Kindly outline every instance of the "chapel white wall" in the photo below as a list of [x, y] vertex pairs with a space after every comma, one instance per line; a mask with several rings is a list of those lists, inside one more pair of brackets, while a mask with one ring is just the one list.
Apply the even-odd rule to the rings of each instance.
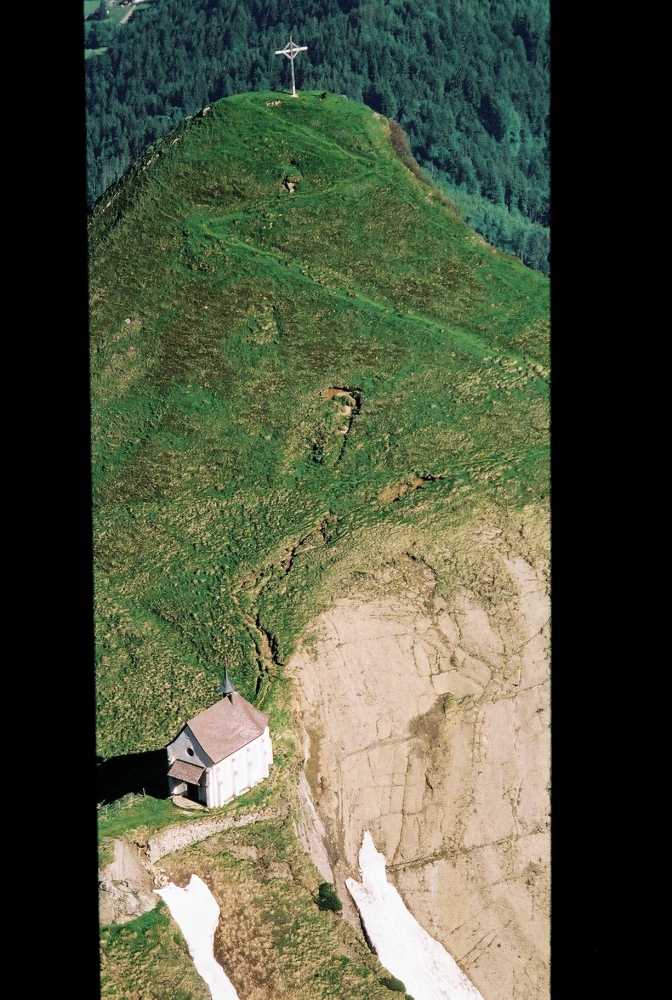
[[207, 807], [213, 808], [222, 806], [236, 796], [241, 794], [268, 777], [270, 767], [274, 761], [268, 725], [264, 733], [228, 757], [209, 768], [206, 774]]

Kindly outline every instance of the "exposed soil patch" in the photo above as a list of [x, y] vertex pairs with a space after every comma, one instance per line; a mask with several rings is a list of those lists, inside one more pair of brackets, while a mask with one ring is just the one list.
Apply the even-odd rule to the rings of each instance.
[[354, 406], [354, 401], [350, 395], [348, 390], [333, 388], [335, 387], [331, 387], [324, 390], [323, 395], [327, 400], [331, 399], [335, 397], [344, 397], [352, 400]]
[[424, 483], [423, 478], [417, 477], [407, 483], [398, 484], [386, 487], [380, 494], [379, 501], [385, 503], [395, 501], [405, 494], [416, 489]]
[[382, 491], [379, 497], [379, 501], [383, 503], [393, 502], [398, 500], [406, 494], [420, 487], [428, 482], [435, 482], [445, 478], [442, 474], [432, 476], [417, 476], [409, 481], [389, 486]]
[[343, 434], [343, 441], [337, 458], [334, 464], [337, 465], [341, 460], [345, 451], [349, 433], [352, 429], [354, 418], [361, 412], [362, 398], [361, 390], [357, 388], [333, 387], [326, 388], [322, 395], [328, 400], [336, 398], [343, 398], [343, 408], [340, 414], [347, 419], [346, 425], [339, 429], [338, 433]]
[[104, 925], [125, 923], [152, 909], [157, 904], [157, 897], [152, 891], [159, 882], [154, 879], [148, 870], [148, 866], [143, 865], [137, 852], [125, 839], [116, 839], [114, 843], [114, 860], [99, 873], [99, 906], [100, 922]]

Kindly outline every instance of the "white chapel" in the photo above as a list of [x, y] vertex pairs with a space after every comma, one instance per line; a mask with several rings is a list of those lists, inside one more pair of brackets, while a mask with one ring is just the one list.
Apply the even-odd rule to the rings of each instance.
[[211, 808], [223, 806], [233, 798], [247, 791], [268, 776], [273, 756], [267, 716], [236, 692], [226, 672], [221, 687], [222, 699], [189, 721], [167, 749], [169, 769], [168, 774], [171, 795], [183, 795]]

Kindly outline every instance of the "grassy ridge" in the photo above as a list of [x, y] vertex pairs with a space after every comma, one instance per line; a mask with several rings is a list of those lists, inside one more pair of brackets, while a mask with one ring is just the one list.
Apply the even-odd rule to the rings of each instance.
[[[338, 96], [254, 94], [221, 100], [204, 118], [194, 118], [163, 139], [93, 209], [91, 221], [91, 304], [99, 726], [99, 752], [104, 756], [165, 745], [185, 719], [215, 699], [224, 653], [242, 693], [261, 701], [310, 617], [336, 592], [346, 592], [357, 576], [417, 543], [446, 588], [472, 573], [468, 540], [459, 541], [464, 524], [478, 516], [508, 525], [547, 503], [548, 281], [483, 242], [434, 191], [409, 172], [390, 146], [386, 120]], [[450, 552], [437, 538], [453, 537]], [[331, 386], [350, 395], [324, 395]]]

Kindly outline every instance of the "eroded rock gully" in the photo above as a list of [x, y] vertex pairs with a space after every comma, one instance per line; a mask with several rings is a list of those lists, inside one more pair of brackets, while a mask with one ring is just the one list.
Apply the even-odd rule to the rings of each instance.
[[366, 829], [387, 859], [389, 876], [420, 925], [443, 944], [487, 1000], [540, 1000], [549, 996], [549, 829], [550, 737], [548, 635], [550, 610], [544, 565], [533, 568], [519, 558], [501, 556], [519, 589], [518, 607], [506, 626], [498, 625], [464, 592], [450, 606], [421, 594], [338, 600], [318, 619], [316, 641], [299, 649], [287, 670], [295, 679], [295, 713], [304, 735], [305, 772], [319, 822], [306, 813], [300, 835], [326, 877], [327, 857], [348, 918], [358, 920], [344, 884], [345, 877], [358, 875], [357, 856]]

